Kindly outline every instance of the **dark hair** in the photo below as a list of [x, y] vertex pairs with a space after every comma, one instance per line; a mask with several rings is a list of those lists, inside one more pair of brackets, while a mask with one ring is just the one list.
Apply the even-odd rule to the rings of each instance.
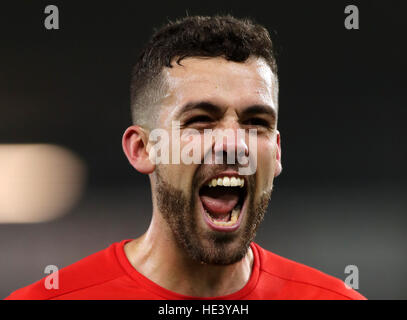
[[163, 77], [159, 75], [164, 67], [172, 67], [171, 62], [176, 57], [178, 65], [185, 57], [223, 57], [227, 60], [238, 62], [245, 62], [250, 56], [263, 57], [277, 78], [277, 66], [269, 33], [263, 26], [256, 24], [248, 19], [240, 19], [228, 15], [211, 17], [203, 16], [188, 16], [174, 22], [170, 22], [155, 32], [139, 56], [133, 70], [131, 84], [131, 105], [133, 122], [142, 125], [147, 125], [148, 119], [142, 120], [143, 116], [149, 118], [153, 114], [146, 109], [153, 109], [155, 95], [164, 89]]

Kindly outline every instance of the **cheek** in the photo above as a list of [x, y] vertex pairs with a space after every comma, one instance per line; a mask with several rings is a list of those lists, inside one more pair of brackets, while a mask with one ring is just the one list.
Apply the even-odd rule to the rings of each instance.
[[264, 170], [265, 168], [269, 168], [274, 167], [274, 161], [272, 161], [276, 158], [276, 154], [277, 148], [276, 144], [269, 140], [258, 139], [258, 147], [257, 151], [258, 155], [258, 163], [262, 165], [257, 166], [259, 170]]
[[277, 151], [277, 144], [270, 141], [261, 141], [259, 138], [258, 145], [258, 157], [257, 170], [256, 172], [257, 176], [258, 186], [262, 188], [271, 186], [273, 181], [274, 176], [274, 172], [276, 168], [276, 160], [275, 162]]
[[168, 180], [171, 184], [174, 187], [185, 192], [189, 192], [192, 187], [192, 182], [194, 171], [194, 169], [190, 167], [193, 165], [186, 165], [182, 163], [176, 164], [171, 164], [167, 165], [162, 169], [166, 171], [166, 175], [168, 178]]
[[[198, 165], [191, 161], [185, 163], [185, 160], [191, 160], [194, 153], [185, 141], [179, 141], [174, 142], [179, 145], [174, 150], [170, 150], [170, 161], [174, 162], [166, 166], [167, 173], [170, 179], [173, 186], [178, 189], [183, 191], [185, 194], [189, 194], [192, 189], [194, 176], [196, 170]], [[172, 154], [176, 154], [175, 158]]]

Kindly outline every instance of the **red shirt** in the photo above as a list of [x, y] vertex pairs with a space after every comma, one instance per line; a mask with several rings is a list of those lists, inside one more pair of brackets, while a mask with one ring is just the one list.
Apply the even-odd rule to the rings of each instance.
[[254, 243], [250, 243], [254, 256], [253, 269], [249, 280], [245, 286], [235, 293], [224, 296], [205, 298], [187, 296], [170, 291], [156, 284], [137, 271], [129, 262], [124, 251], [124, 244], [131, 240], [125, 240], [113, 244], [107, 248], [89, 256], [69, 266], [59, 270], [59, 289], [46, 289], [44, 282], [45, 278], [12, 293], [7, 299], [46, 299], [55, 300], [60, 299], [64, 300], [85, 299], [138, 299], [145, 300], [168, 299], [227, 299], [236, 300], [243, 299], [247, 300], [252, 299], [324, 299], [328, 300], [337, 299], [353, 300], [367, 299], [354, 290], [346, 288], [344, 282], [310, 267], [286, 259], [264, 249]]

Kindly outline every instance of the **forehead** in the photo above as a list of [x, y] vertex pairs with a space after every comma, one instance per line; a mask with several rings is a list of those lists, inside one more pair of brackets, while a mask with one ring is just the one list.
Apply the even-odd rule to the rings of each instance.
[[164, 73], [165, 79], [168, 85], [168, 90], [162, 104], [162, 118], [167, 119], [171, 118], [183, 105], [189, 102], [204, 101], [208, 101], [221, 106], [238, 108], [243, 108], [248, 105], [261, 104], [269, 105], [275, 108], [273, 101], [273, 92], [275, 83], [273, 74], [270, 68], [262, 58], [251, 58], [243, 63], [228, 61], [223, 58], [204, 58], [192, 57], [181, 60], [180, 65], [175, 62], [172, 63], [173, 68], [165, 68]]

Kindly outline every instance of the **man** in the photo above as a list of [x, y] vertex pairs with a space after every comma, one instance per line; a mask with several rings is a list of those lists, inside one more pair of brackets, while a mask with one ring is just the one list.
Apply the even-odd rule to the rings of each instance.
[[[253, 242], [257, 228], [266, 212], [273, 188], [273, 180], [282, 171], [280, 134], [277, 128], [278, 102], [278, 78], [272, 43], [266, 29], [247, 20], [241, 20], [228, 16], [211, 17], [188, 17], [167, 25], [156, 32], [140, 56], [134, 68], [131, 90], [131, 103], [133, 123], [123, 135], [123, 149], [130, 163], [137, 171], [150, 176], [153, 204], [152, 220], [147, 232], [135, 240], [124, 240], [59, 271], [60, 289], [46, 290], [44, 280], [12, 293], [8, 299], [196, 299], [203, 298], [226, 299], [365, 299], [360, 294], [349, 288], [341, 281], [311, 268], [278, 256], [262, 248]], [[157, 133], [162, 134], [158, 140]], [[178, 133], [182, 138], [176, 139]]]

